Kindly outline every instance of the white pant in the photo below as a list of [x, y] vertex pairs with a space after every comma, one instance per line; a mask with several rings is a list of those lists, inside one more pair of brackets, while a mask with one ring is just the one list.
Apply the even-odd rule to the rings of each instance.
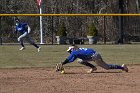
[[30, 38], [27, 32], [25, 32], [25, 33], [19, 36], [18, 38], [18, 42], [23, 43], [23, 40], [21, 39], [26, 38], [27, 41], [31, 44], [35, 43], [30, 39]]

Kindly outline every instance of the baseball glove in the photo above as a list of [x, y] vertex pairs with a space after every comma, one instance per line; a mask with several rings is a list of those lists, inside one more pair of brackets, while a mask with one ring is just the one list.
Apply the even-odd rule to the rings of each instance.
[[64, 68], [62, 64], [63, 63], [59, 63], [57, 64], [56, 65], [56, 72], [59, 71], [65, 70], [64, 69]]

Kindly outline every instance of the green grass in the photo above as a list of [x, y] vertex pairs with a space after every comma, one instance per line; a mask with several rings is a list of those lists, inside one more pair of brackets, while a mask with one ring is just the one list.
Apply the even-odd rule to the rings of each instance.
[[[22, 51], [19, 51], [20, 46], [16, 45], [3, 45], [1, 46], [0, 47], [0, 68], [18, 68], [35, 67], [55, 67], [55, 64], [64, 60], [69, 55], [66, 51], [68, 47], [68, 45], [42, 45], [41, 52], [38, 53], [36, 48], [32, 47], [34, 46], [28, 45], [26, 46], [26, 50]], [[124, 64], [122, 63], [129, 64], [140, 64], [140, 45], [80, 45], [80, 47], [86, 47], [93, 48], [99, 52], [102, 56], [105, 62], [106, 61], [107, 63], [118, 64]], [[67, 64], [67, 66], [81, 66], [76, 61], [70, 64]]]

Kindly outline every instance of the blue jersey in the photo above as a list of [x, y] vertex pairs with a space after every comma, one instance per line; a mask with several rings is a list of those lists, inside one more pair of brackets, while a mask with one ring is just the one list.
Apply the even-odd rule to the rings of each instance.
[[83, 60], [88, 60], [92, 58], [92, 55], [96, 53], [96, 51], [92, 49], [88, 48], [80, 48], [77, 50], [74, 49], [71, 53], [69, 57], [67, 59], [70, 61], [68, 62], [72, 62], [77, 58], [79, 58]]
[[22, 34], [26, 32], [28, 32], [28, 28], [26, 28], [27, 24], [28, 23], [20, 23], [20, 24], [16, 26], [16, 31], [21, 33]]

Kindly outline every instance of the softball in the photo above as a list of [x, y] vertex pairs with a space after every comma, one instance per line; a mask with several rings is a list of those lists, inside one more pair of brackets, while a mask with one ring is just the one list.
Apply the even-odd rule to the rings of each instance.
[[65, 74], [65, 71], [63, 70], [62, 69], [61, 74]]

